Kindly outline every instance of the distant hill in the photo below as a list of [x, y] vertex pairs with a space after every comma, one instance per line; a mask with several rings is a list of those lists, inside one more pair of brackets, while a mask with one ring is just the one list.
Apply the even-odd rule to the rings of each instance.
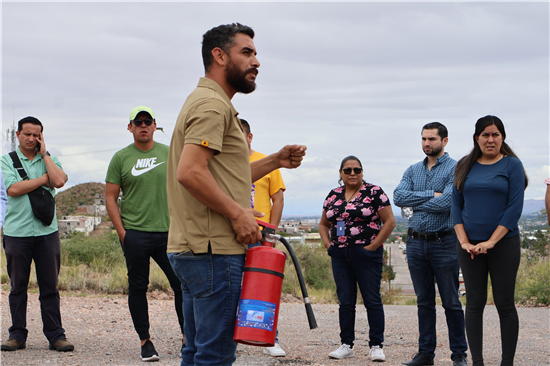
[[524, 204], [523, 208], [522, 215], [532, 215], [537, 213], [541, 210], [545, 208], [545, 205], [544, 200], [538, 200], [531, 199], [527, 200], [524, 200]]
[[[59, 193], [56, 196], [57, 216], [60, 217], [64, 215], [72, 215], [77, 213], [79, 204], [82, 205], [92, 205], [95, 201], [95, 194], [99, 192], [100, 198], [105, 199], [105, 184], [101, 183], [92, 182], [77, 185]], [[524, 205], [522, 215], [533, 215], [545, 207], [544, 200], [538, 200], [530, 199], [524, 201]], [[392, 205], [392, 209], [395, 216], [401, 218], [401, 212], [399, 207]], [[293, 216], [302, 216], [300, 215], [290, 215]], [[312, 218], [317, 216], [313, 215]]]
[[[545, 205], [544, 200], [538, 200], [531, 199], [527, 200], [524, 200], [524, 204], [523, 208], [522, 215], [534, 215], [540, 211], [540, 210], [545, 208]], [[392, 205], [392, 209], [394, 213], [394, 216], [399, 217], [401, 217], [401, 208], [394, 205]]]
[[57, 194], [55, 198], [58, 218], [68, 215], [73, 215], [77, 213], [79, 205], [93, 205], [95, 202], [95, 195], [99, 194], [100, 198], [105, 199], [105, 184], [92, 182], [90, 183], [85, 183], [74, 186]]

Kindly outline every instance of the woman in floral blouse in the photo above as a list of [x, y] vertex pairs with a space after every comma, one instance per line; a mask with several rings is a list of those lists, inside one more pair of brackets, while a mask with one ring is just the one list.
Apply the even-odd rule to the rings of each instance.
[[395, 219], [388, 198], [380, 186], [364, 182], [362, 164], [356, 156], [349, 156], [343, 159], [340, 168], [340, 187], [333, 189], [324, 201], [322, 217], [319, 226], [319, 231], [324, 245], [332, 261], [332, 267], [339, 303], [339, 315], [341, 346], [336, 350], [330, 353], [328, 357], [340, 359], [354, 357], [353, 343], [354, 345], [355, 311], [358, 284], [366, 308], [369, 325], [369, 338], [370, 356], [373, 361], [385, 361], [385, 356], [382, 350], [385, 324], [383, 307], [380, 295], [380, 284], [382, 275], [383, 253], [383, 244], [390, 235], [395, 226]]

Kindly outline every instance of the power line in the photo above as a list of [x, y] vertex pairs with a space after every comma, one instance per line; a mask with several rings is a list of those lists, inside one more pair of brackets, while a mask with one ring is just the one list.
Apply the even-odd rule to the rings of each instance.
[[95, 151], [85, 152], [79, 153], [67, 154], [55, 155], [58, 157], [67, 157], [71, 156], [84, 155], [89, 154], [102, 152], [117, 151], [121, 149], [122, 148], [116, 148], [112, 149], [108, 149]]

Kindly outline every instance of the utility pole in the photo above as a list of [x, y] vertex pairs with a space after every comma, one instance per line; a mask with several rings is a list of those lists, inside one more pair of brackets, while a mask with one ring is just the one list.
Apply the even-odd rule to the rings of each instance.
[[391, 264], [392, 252], [392, 248], [390, 245], [389, 250], [389, 290], [391, 294], [391, 286], [392, 268]]
[[15, 131], [16, 131], [14, 119], [16, 118], [14, 116], [13, 118], [12, 127], [7, 129], [6, 134], [6, 138], [8, 142], [11, 142], [11, 148], [10, 152], [13, 151], [15, 151], [16, 147], [16, 135]]

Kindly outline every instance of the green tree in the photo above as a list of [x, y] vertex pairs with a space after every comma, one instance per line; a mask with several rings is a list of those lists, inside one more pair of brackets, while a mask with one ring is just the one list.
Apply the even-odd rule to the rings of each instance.
[[[545, 258], [549, 256], [550, 252], [550, 238], [548, 235], [548, 231], [544, 232], [541, 230], [537, 230], [533, 238], [524, 238], [522, 242], [522, 248], [529, 249], [526, 256], [529, 262], [535, 261], [541, 258]], [[547, 213], [545, 209], [541, 209], [537, 215], [547, 223]], [[546, 225], [547, 230], [549, 225]]]
[[540, 229], [535, 232], [534, 238], [524, 238], [522, 244], [522, 248], [528, 249], [527, 258], [530, 261], [540, 258], [547, 257], [549, 254], [549, 247], [550, 241], [547, 233], [542, 232]]

